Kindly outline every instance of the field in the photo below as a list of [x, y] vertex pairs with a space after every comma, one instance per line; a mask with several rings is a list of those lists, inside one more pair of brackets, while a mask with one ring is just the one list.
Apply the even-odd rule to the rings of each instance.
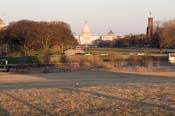
[[10, 74], [0, 73], [0, 116], [7, 116], [11, 115], [16, 116], [119, 116], [139, 116], [143, 115], [166, 116], [171, 116], [175, 115], [175, 75], [173, 72], [170, 76], [167, 72], [163, 77], [159, 72], [159, 76], [155, 73], [150, 73], [149, 75], [143, 74], [137, 74], [113, 72], [107, 72], [97, 71], [99, 72], [81, 71], [83, 72], [59, 73], [28, 74]]

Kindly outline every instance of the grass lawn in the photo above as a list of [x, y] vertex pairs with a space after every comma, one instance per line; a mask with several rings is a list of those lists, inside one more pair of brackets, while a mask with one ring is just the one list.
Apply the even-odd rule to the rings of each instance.
[[144, 48], [92, 48], [84, 50], [88, 53], [95, 54], [99, 55], [97, 54], [106, 54], [115, 53], [119, 53], [125, 55], [127, 55], [132, 52], [144, 52], [142, 53], [147, 52], [153, 55], [167, 55], [165, 54], [160, 52], [160, 49], [156, 49]]

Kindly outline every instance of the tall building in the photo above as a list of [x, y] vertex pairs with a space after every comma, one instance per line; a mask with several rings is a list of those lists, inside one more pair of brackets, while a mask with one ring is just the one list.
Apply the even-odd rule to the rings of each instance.
[[80, 45], [93, 45], [93, 43], [94, 41], [99, 39], [104, 40], [111, 40], [116, 39], [119, 37], [115, 34], [114, 34], [112, 30], [106, 35], [98, 35], [96, 36], [92, 35], [92, 32], [91, 34], [90, 29], [87, 23], [88, 22], [86, 22], [83, 27], [82, 31], [80, 35], [74, 37], [78, 40], [78, 41]]
[[149, 17], [148, 20], [147, 34], [147, 38], [150, 39], [152, 38], [153, 34], [153, 27], [154, 29], [153, 24], [153, 17]]
[[75, 36], [75, 37], [78, 41], [80, 45], [90, 45], [94, 43], [92, 42], [98, 39], [100, 39], [100, 36], [92, 36], [92, 34], [91, 33], [88, 25], [87, 22], [86, 22], [83, 27], [81, 34], [79, 36]]

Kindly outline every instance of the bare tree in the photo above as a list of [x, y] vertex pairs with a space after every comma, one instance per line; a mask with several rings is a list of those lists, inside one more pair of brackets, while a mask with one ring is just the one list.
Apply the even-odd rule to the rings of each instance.
[[49, 54], [47, 53], [49, 50], [50, 46], [58, 45], [63, 49], [72, 46], [76, 46], [78, 43], [74, 37], [71, 30], [70, 26], [66, 23], [62, 22], [40, 22], [25, 20], [21, 20], [21, 21], [10, 23], [6, 30], [5, 31], [5, 36], [3, 37], [9, 45], [12, 51], [19, 51], [23, 54], [30, 54], [30, 51], [33, 50], [37, 50], [41, 49], [45, 51], [45, 54]]
[[161, 48], [175, 48], [175, 20], [171, 20], [167, 22], [165, 22], [162, 26], [162, 27], [160, 35], [161, 40], [160, 43]]

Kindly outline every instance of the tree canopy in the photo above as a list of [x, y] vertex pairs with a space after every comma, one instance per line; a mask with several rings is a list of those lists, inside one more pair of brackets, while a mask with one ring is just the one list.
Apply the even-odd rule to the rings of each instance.
[[163, 48], [175, 48], [175, 20], [169, 20], [171, 21], [164, 22], [161, 28], [160, 37], [160, 46]]
[[78, 44], [72, 33], [70, 26], [66, 23], [62, 22], [40, 22], [25, 20], [20, 20], [22, 21], [14, 22], [10, 23], [6, 28], [4, 31], [3, 35], [4, 36], [0, 38], [3, 39], [5, 43], [9, 45], [11, 51], [20, 51], [21, 53], [26, 55], [30, 53], [31, 50], [47, 49], [51, 46], [53, 46], [57, 45], [61, 47], [63, 44], [65, 48], [66, 47], [72, 47]]

